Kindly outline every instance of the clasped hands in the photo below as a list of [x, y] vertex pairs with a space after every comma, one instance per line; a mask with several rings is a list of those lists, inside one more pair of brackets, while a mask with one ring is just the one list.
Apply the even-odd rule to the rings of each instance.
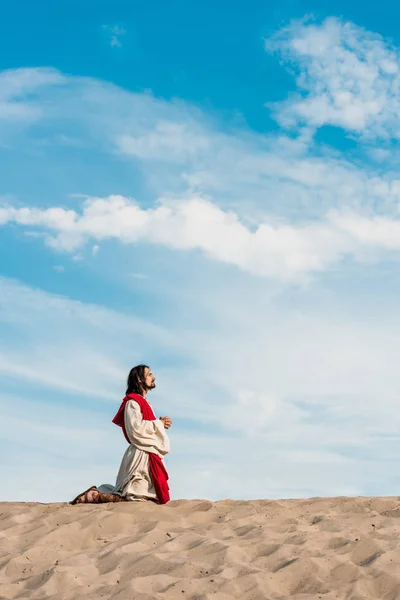
[[172, 424], [172, 420], [168, 417], [167, 416], [163, 417], [160, 417], [160, 422], [161, 420], [164, 426], [166, 430], [170, 428]]

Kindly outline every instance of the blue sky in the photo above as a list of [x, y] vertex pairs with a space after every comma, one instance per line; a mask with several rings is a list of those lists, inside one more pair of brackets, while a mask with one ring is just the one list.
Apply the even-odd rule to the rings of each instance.
[[1, 465], [2, 500], [66, 501], [88, 484], [113, 483], [126, 442], [111, 421], [123, 395], [126, 375], [134, 363], [149, 362], [159, 381], [152, 398], [156, 412], [172, 416], [170, 469], [173, 498], [265, 498], [398, 493], [399, 477], [394, 466], [398, 460], [400, 375], [397, 366], [400, 343], [399, 311], [400, 189], [398, 142], [400, 134], [400, 38], [395, 26], [400, 8], [392, 2], [374, 4], [283, 1], [275, 5], [259, 2], [104, 2], [15, 2], [4, 8], [0, 34], [0, 450], [9, 458]]

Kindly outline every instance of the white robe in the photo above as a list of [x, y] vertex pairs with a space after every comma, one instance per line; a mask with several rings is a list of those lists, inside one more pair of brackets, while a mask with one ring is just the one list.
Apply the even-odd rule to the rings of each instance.
[[159, 419], [151, 421], [143, 419], [139, 404], [133, 400], [129, 400], [125, 406], [124, 421], [126, 432], [131, 443], [128, 447], [122, 459], [115, 486], [103, 485], [97, 488], [101, 491], [115, 493], [125, 497], [129, 500], [142, 501], [149, 499], [156, 499], [156, 494], [150, 474], [149, 463], [149, 453], [154, 453], [163, 458], [170, 450], [169, 440], [163, 424]]

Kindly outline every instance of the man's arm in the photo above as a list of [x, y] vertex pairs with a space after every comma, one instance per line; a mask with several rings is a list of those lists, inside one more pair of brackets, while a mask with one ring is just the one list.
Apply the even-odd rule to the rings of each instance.
[[152, 420], [144, 420], [138, 403], [132, 400], [126, 403], [124, 419], [125, 419], [125, 426], [130, 442], [140, 450], [146, 451], [155, 451], [161, 455], [164, 455], [169, 452], [169, 442], [164, 425], [160, 419]]

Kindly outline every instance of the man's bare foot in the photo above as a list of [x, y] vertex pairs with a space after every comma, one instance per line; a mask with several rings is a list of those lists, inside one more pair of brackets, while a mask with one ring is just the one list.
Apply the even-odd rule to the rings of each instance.
[[98, 490], [89, 490], [84, 496], [84, 502], [87, 503], [91, 503], [96, 502], [97, 497], [98, 499], [99, 494]]
[[89, 503], [96, 503], [99, 495], [99, 491], [98, 491], [96, 486], [93, 486], [81, 494], [78, 495], [71, 503], [71, 504], [76, 505], [74, 504]]
[[87, 490], [83, 493], [78, 495], [70, 504], [93, 503], [107, 503], [126, 502], [128, 499], [117, 494], [109, 493], [103, 493], [98, 490], [96, 486], [93, 486]]

